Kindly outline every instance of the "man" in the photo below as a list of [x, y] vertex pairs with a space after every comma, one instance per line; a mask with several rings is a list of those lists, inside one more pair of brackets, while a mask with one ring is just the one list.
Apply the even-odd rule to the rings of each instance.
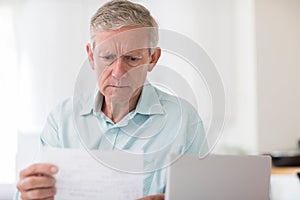
[[[147, 73], [152, 71], [161, 56], [161, 49], [156, 46], [158, 41], [158, 26], [148, 10], [143, 6], [124, 0], [115, 0], [107, 3], [100, 8], [91, 19], [90, 27], [91, 43], [86, 46], [89, 62], [97, 77], [97, 87], [94, 95], [79, 95], [60, 104], [50, 113], [45, 127], [40, 137], [42, 145], [64, 148], [80, 148], [84, 145], [90, 149], [96, 149], [111, 150], [115, 148], [126, 150], [130, 152], [145, 152], [145, 160], [150, 159], [144, 167], [149, 171], [144, 179], [144, 199], [164, 199], [164, 193], [166, 182], [165, 168], [167, 155], [171, 153], [181, 154], [186, 153], [206, 153], [207, 146], [202, 122], [194, 108], [187, 102], [163, 92], [149, 84], [146, 80]], [[20, 172], [20, 180], [17, 185], [21, 199], [53, 199], [55, 194], [55, 180], [53, 176], [59, 170], [55, 165], [41, 163], [32, 165]]]

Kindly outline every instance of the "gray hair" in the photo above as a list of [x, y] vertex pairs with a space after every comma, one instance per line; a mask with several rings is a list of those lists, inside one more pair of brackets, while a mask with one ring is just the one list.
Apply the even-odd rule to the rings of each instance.
[[110, 31], [119, 29], [123, 27], [134, 26], [149, 27], [150, 33], [150, 47], [156, 47], [158, 40], [158, 25], [154, 18], [151, 15], [148, 9], [141, 5], [136, 3], [131, 2], [127, 0], [113, 0], [108, 2], [98, 9], [96, 13], [92, 17], [90, 23], [90, 35], [92, 40], [97, 31]]

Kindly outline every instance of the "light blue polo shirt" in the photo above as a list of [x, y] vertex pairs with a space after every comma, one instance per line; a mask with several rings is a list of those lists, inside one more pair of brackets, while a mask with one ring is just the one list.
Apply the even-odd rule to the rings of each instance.
[[208, 151], [206, 138], [202, 122], [196, 110], [187, 101], [165, 93], [146, 82], [143, 88], [142, 92], [135, 110], [131, 111], [116, 124], [101, 111], [103, 96], [98, 90], [93, 94], [84, 94], [68, 99], [57, 105], [47, 118], [47, 122], [40, 137], [42, 146], [48, 146], [64, 148], [81, 148], [84, 146], [90, 149], [112, 150], [116, 148], [128, 151], [130, 153], [144, 152], [144, 167], [146, 171], [152, 171], [144, 174], [144, 195], [164, 193], [166, 184], [166, 168], [161, 168], [167, 164], [168, 154], [174, 153], [177, 154], [189, 153], [196, 154], [204, 154]]

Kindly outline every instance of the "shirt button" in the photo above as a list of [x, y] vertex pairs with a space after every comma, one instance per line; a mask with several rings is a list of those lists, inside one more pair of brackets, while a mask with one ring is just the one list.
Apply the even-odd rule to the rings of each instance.
[[114, 133], [115, 131], [115, 129], [113, 128], [109, 130], [111, 131], [109, 132]]

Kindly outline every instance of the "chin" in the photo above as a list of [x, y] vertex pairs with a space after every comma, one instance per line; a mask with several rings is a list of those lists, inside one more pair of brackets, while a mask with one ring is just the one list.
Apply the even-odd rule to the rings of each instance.
[[112, 92], [108, 94], [110, 95], [104, 95], [108, 98], [113, 102], [115, 102], [124, 103], [129, 102], [130, 98], [131, 100], [132, 95], [132, 91], [130, 90], [120, 90], [122, 91], [118, 90], [115, 90], [113, 91]]

